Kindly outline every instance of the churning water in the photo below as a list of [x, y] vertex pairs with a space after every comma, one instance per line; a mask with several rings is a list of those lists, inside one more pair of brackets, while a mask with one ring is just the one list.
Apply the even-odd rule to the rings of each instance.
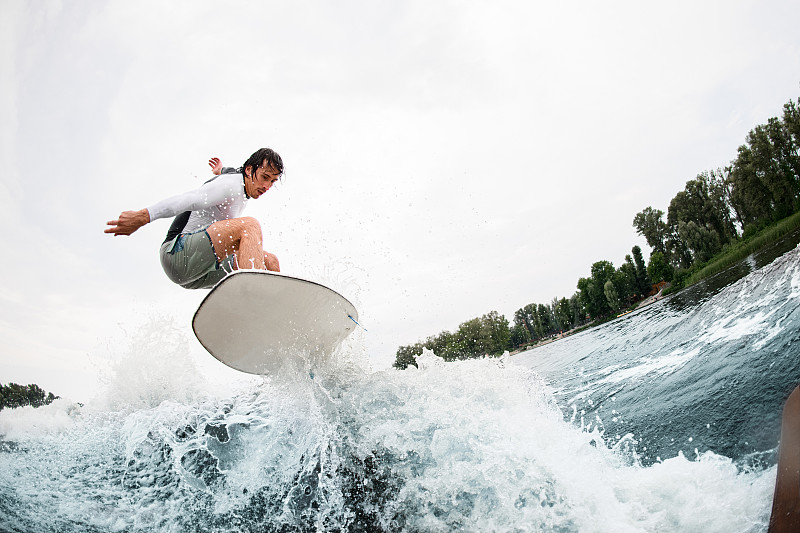
[[605, 325], [517, 356], [447, 363], [427, 352], [419, 360], [419, 369], [373, 371], [346, 353], [313, 375], [293, 368], [220, 397], [207, 393], [197, 377], [165, 366], [180, 355], [181, 343], [166, 342], [174, 334], [155, 323], [140, 335], [150, 343], [135, 338], [130, 358], [152, 362], [150, 374], [120, 381], [113, 403], [80, 406], [61, 400], [40, 409], [24, 408], [0, 412], [0, 531], [18, 532], [461, 531], [765, 532], [771, 506], [781, 405], [800, 378], [800, 250], [794, 248], [770, 258], [752, 258], [741, 266], [751, 272], [736, 282], [720, 277]]

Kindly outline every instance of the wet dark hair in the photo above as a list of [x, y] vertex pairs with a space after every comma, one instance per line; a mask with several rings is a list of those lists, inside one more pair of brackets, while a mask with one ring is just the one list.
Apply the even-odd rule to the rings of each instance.
[[281, 176], [283, 174], [284, 168], [280, 155], [270, 148], [261, 148], [252, 154], [242, 166], [237, 170], [244, 175], [244, 170], [247, 166], [251, 166], [254, 170], [262, 166], [271, 167], [278, 171]]

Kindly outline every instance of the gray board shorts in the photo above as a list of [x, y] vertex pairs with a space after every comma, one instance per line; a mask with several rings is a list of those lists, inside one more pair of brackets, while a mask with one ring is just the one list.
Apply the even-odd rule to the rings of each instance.
[[218, 261], [206, 228], [190, 233], [182, 233], [171, 240], [163, 243], [160, 249], [160, 258], [163, 270], [170, 280], [184, 288], [189, 289], [211, 288], [220, 281], [233, 270], [234, 255], [230, 255], [222, 261]]

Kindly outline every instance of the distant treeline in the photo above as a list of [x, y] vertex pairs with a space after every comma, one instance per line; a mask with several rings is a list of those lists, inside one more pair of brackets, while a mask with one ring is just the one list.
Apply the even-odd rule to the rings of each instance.
[[668, 205], [666, 222], [663, 211], [648, 207], [634, 217], [633, 224], [639, 234], [644, 236], [652, 250], [650, 261], [659, 263], [659, 274], [668, 281], [680, 285], [692, 271], [741, 239], [750, 237], [766, 227], [793, 214], [800, 208], [800, 100], [785, 104], [782, 118], [773, 117], [764, 125], [759, 125], [748, 134], [745, 144], [739, 147], [737, 156], [729, 166], [701, 174], [686, 183], [685, 189], [677, 194]]
[[633, 226], [653, 250], [646, 266], [639, 246], [635, 246], [618, 269], [609, 261], [599, 261], [592, 264], [590, 277], [578, 279], [576, 292], [569, 298], [555, 298], [548, 304], [529, 304], [515, 312], [513, 325], [495, 311], [461, 324], [455, 333], [444, 332], [412, 345], [398, 347], [394, 367], [405, 369], [425, 347], [446, 360], [500, 355], [504, 350], [514, 350], [599, 319], [609, 318], [647, 296], [658, 282], [671, 283], [673, 289], [683, 287], [687, 279], [714, 257], [724, 253], [740, 242], [800, 210], [800, 99], [786, 103], [782, 117], [774, 117], [750, 131], [733, 161], [726, 167], [701, 173], [671, 200], [664, 220], [664, 211], [649, 206], [634, 216]]
[[52, 403], [54, 400], [60, 398], [52, 393], [47, 393], [37, 385], [31, 384], [25, 386], [12, 383], [6, 385], [0, 384], [0, 410], [7, 408], [14, 408], [26, 406], [38, 407]]

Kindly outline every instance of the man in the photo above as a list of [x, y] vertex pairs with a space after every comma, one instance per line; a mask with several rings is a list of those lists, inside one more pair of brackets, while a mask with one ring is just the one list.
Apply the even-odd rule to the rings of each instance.
[[162, 201], [140, 211], [125, 211], [115, 220], [107, 222], [110, 227], [104, 232], [116, 235], [129, 235], [148, 223], [161, 218], [176, 217], [160, 250], [161, 266], [172, 281], [187, 289], [211, 288], [231, 271], [241, 268], [264, 269], [280, 272], [279, 262], [276, 256], [263, 250], [260, 222], [251, 217], [240, 217], [248, 199], [257, 199], [271, 188], [283, 173], [283, 163], [279, 155], [268, 147], [254, 152], [238, 171], [223, 170], [218, 159], [212, 159], [209, 163], [217, 175], [198, 189]]

